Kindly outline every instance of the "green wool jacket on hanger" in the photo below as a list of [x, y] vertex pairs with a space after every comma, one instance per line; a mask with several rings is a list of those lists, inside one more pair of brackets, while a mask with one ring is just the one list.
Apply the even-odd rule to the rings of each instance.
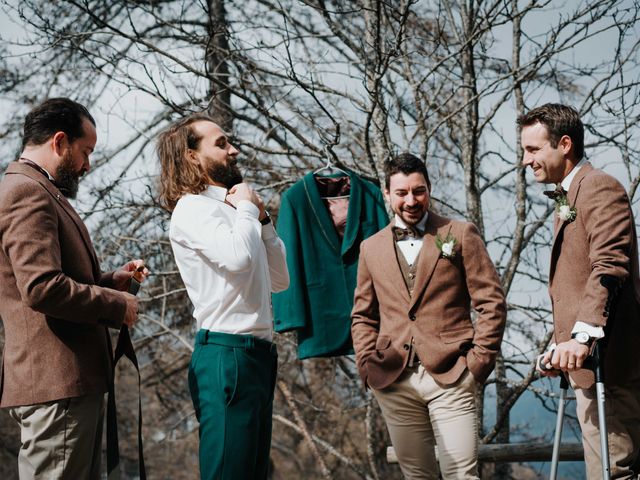
[[344, 238], [340, 241], [329, 212], [322, 200], [312, 173], [306, 175], [283, 194], [277, 224], [277, 231], [286, 246], [290, 285], [286, 291], [272, 295], [276, 332], [296, 330], [298, 334], [298, 358], [305, 358], [343, 355], [353, 353], [350, 331], [354, 292], [356, 284], [359, 250], [360, 243], [386, 226], [389, 222], [381, 191], [375, 184], [360, 178], [353, 172], [349, 172], [351, 186]]

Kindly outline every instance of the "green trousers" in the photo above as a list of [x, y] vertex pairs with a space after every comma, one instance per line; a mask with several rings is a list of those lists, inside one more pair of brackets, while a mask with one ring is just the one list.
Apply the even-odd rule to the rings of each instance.
[[249, 335], [236, 335], [200, 330], [196, 336], [195, 346], [189, 369], [189, 387], [196, 415], [200, 425], [200, 440], [199, 455], [201, 480], [262, 480], [267, 478], [271, 437], [273, 400], [277, 369], [277, 353], [275, 344]]

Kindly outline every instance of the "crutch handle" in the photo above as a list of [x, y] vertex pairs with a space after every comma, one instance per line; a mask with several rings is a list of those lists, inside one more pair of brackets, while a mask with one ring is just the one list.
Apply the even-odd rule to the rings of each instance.
[[554, 370], [552, 367], [547, 367], [547, 366], [543, 361], [543, 355], [540, 355], [540, 356], [538, 360], [538, 365], [539, 369], [546, 372]]
[[[555, 369], [552, 367], [548, 367], [543, 361], [543, 359], [544, 355], [540, 355], [538, 358], [538, 366], [541, 371], [548, 372], [560, 372], [560, 370]], [[553, 356], [554, 350], [550, 350], [550, 358], [554, 357]]]
[[591, 370], [595, 373], [596, 381], [598, 383], [604, 383], [604, 374], [603, 363], [604, 357], [601, 344], [599, 340], [596, 340], [591, 354], [589, 357], [587, 357], [583, 363], [583, 368]]

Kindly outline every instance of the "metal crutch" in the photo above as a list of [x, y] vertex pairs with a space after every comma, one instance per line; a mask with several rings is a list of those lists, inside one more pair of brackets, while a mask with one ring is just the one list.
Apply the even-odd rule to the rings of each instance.
[[[610, 480], [610, 465], [608, 439], [608, 434], [606, 422], [605, 403], [604, 378], [602, 363], [603, 358], [600, 345], [597, 340], [592, 353], [585, 361], [583, 367], [588, 368], [594, 371], [596, 379], [596, 394], [601, 450], [602, 480]], [[561, 389], [555, 431], [550, 474], [550, 480], [556, 480], [559, 460], [559, 454], [563, 425], [563, 420], [569, 383], [564, 373], [562, 373], [560, 384]], [[551, 370], [542, 363], [542, 358], [540, 358], [539, 365], [542, 370]]]
[[[608, 439], [608, 433], [606, 421], [605, 396], [604, 375], [604, 348], [602, 344], [603, 339], [596, 339], [591, 356], [587, 358], [584, 367], [593, 370], [595, 375], [596, 389], [596, 397], [600, 438], [602, 475], [603, 480], [610, 480], [610, 463]], [[600, 279], [600, 284], [607, 289], [608, 293], [604, 315], [610, 319], [615, 319], [615, 313], [617, 305], [617, 298], [625, 282], [614, 276], [608, 275], [603, 275]]]
[[559, 460], [559, 451], [561, 442], [563, 427], [563, 420], [566, 403], [569, 384], [565, 375], [561, 372], [560, 377], [560, 396], [559, 400], [554, 439], [550, 475], [550, 480], [556, 480]]
[[610, 464], [608, 438], [608, 433], [606, 421], [605, 396], [603, 361], [604, 360], [601, 348], [600, 342], [596, 340], [592, 355], [588, 357], [583, 366], [593, 370], [595, 374], [596, 390], [596, 397], [598, 413], [598, 418], [600, 438], [601, 454], [602, 476], [603, 480], [610, 480]]

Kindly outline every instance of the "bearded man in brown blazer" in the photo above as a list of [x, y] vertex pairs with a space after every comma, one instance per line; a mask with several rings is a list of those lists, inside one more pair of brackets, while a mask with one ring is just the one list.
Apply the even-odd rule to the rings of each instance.
[[86, 227], [66, 197], [75, 198], [79, 179], [89, 168], [89, 157], [96, 143], [95, 122], [84, 106], [65, 98], [47, 100], [29, 113], [24, 122], [23, 150], [19, 160], [10, 164], [0, 185], [0, 314], [6, 331], [0, 385], [0, 404], [20, 426], [22, 443], [18, 459], [20, 479], [99, 479], [105, 394], [112, 379], [112, 351], [107, 327], [132, 326], [137, 319], [137, 298], [125, 292], [135, 271], [140, 270], [136, 278], [143, 280], [148, 273], [141, 260], [133, 260], [114, 272], [102, 273]]
[[[474, 224], [448, 219], [429, 210], [431, 185], [424, 162], [406, 152], [385, 163], [385, 195], [396, 217], [390, 225], [362, 243], [352, 319], [352, 333], [358, 369], [365, 385], [371, 388], [381, 408], [404, 476], [409, 479], [438, 479], [438, 469], [434, 448], [437, 443], [441, 475], [446, 479], [477, 478], [477, 426], [475, 391], [491, 374], [504, 332], [506, 313], [505, 301], [497, 273], [479, 233]], [[472, 322], [472, 306], [478, 318]]]
[[576, 393], [577, 413], [582, 432], [588, 479], [602, 478], [596, 395], [593, 372], [581, 368], [596, 339], [604, 349], [604, 376], [611, 468], [611, 478], [636, 478], [640, 470], [640, 357], [637, 353], [640, 345], [640, 288], [636, 228], [628, 196], [623, 187], [616, 179], [593, 166], [584, 159], [584, 128], [576, 109], [560, 104], [547, 104], [532, 110], [517, 120], [522, 129], [521, 141], [524, 152], [523, 164], [532, 168], [537, 182], [558, 184], [556, 190], [548, 193], [557, 202], [549, 278], [549, 290], [553, 311], [555, 343], [541, 360], [550, 368], [567, 372]]

